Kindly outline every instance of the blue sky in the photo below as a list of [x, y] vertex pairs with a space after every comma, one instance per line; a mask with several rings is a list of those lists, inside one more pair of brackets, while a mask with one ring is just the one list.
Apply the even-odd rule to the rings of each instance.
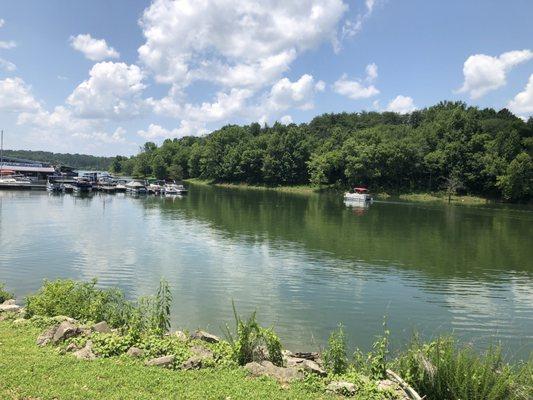
[[204, 134], [228, 123], [272, 122], [305, 122], [324, 112], [383, 110], [405, 112], [432, 105], [441, 100], [462, 100], [481, 107], [508, 108], [525, 119], [533, 114], [533, 2], [526, 0], [497, 1], [357, 0], [266, 0], [259, 2], [240, 0], [153, 0], [93, 0], [89, 2], [3, 0], [0, 6], [0, 127], [6, 131], [5, 148], [87, 153], [103, 155], [132, 154], [147, 140], [162, 142], [165, 138]]

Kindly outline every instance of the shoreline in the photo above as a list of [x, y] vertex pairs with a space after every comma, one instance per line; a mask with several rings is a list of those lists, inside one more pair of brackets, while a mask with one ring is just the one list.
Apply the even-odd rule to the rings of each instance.
[[[192, 178], [184, 180], [187, 184], [202, 186], [210, 186], [224, 188], [244, 190], [269, 191], [307, 195], [313, 195], [321, 193], [342, 193], [342, 191], [330, 186], [297, 185], [291, 186], [276, 186], [254, 185], [243, 183], [235, 183], [215, 182], [204, 179]], [[400, 201], [418, 203], [441, 203], [448, 204], [448, 199], [446, 193], [434, 193], [424, 192], [402, 193], [399, 195], [392, 195], [386, 192], [378, 192], [373, 195], [375, 199], [381, 201]], [[516, 203], [502, 203], [495, 200], [477, 196], [467, 195], [463, 196], [453, 195], [449, 204], [479, 205], [492, 204], [518, 204]]]

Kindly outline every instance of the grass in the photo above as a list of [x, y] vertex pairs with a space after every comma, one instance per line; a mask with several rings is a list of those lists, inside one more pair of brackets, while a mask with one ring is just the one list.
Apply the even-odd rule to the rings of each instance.
[[81, 361], [69, 355], [62, 355], [54, 348], [50, 347], [40, 348], [34, 343], [41, 330], [29, 324], [16, 325], [4, 320], [0, 324], [0, 399], [7, 399], [155, 399], [253, 399], [327, 399], [333, 397], [320, 393], [313, 393], [307, 390], [303, 384], [294, 384], [285, 389], [272, 379], [250, 379], [242, 368], [224, 368], [193, 371], [174, 371], [145, 367], [140, 363], [123, 357]]
[[[401, 194], [398, 196], [392, 196], [389, 194], [384, 192], [382, 193], [378, 193], [375, 197], [380, 200], [385, 200], [397, 198], [403, 201], [414, 202], [425, 202], [448, 203], [448, 196], [444, 193], [409, 193]], [[489, 202], [486, 198], [464, 195], [466, 196], [459, 196], [455, 195], [451, 197], [450, 204], [458, 204], [477, 205], [486, 204]]]
[[251, 185], [252, 184], [242, 183], [237, 184], [233, 183], [216, 183], [210, 180], [206, 180], [195, 178], [184, 181], [194, 185], [213, 186], [229, 188], [235, 189], [252, 190], [269, 190], [287, 193], [304, 194], [312, 194], [327, 190], [329, 187], [322, 187], [309, 185], [277, 186]]

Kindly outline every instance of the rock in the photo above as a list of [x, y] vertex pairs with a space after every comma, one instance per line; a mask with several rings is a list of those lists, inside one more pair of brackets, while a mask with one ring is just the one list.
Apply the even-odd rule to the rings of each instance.
[[141, 349], [133, 346], [129, 348], [126, 354], [131, 357], [135, 358], [139, 358], [143, 356], [144, 354], [144, 350]]
[[0, 312], [18, 312], [22, 310], [22, 307], [15, 304], [3, 304], [1, 305], [0, 306]]
[[191, 352], [196, 356], [202, 358], [213, 358], [213, 352], [210, 350], [202, 346], [196, 346], [196, 345], [191, 347]]
[[327, 372], [318, 364], [314, 361], [306, 359], [305, 359], [303, 363], [302, 364], [302, 368], [307, 372], [313, 373], [318, 375], [321, 376], [326, 376]]
[[180, 365], [180, 369], [187, 370], [198, 369], [202, 368], [205, 360], [205, 358], [194, 356], [188, 359]]
[[172, 367], [172, 366], [174, 362], [175, 358], [173, 355], [168, 355], [170, 356], [165, 356], [157, 358], [152, 359], [146, 362], [146, 365], [149, 366], [165, 367], [166, 368]]
[[0, 305], [5, 306], [12, 305], [16, 305], [16, 303], [15, 299], [10, 299], [6, 300]]
[[392, 392], [395, 394], [395, 398], [401, 400], [409, 400], [410, 398], [404, 391], [399, 384], [393, 381], [388, 379], [384, 379], [384, 380], [379, 381], [377, 386], [379, 390], [384, 391]]
[[44, 346], [51, 342], [57, 329], [57, 326], [55, 326], [50, 328], [45, 331], [37, 338], [36, 342], [38, 346]]
[[327, 391], [346, 396], [353, 396], [356, 392], [356, 388], [355, 384], [349, 382], [339, 381], [333, 381], [328, 385], [326, 389]]
[[65, 348], [65, 352], [72, 352], [78, 350], [79, 350], [79, 348], [75, 343], [71, 343]]
[[193, 339], [200, 340], [210, 343], [218, 343], [220, 340], [220, 338], [207, 332], [199, 330], [198, 330], [191, 335], [192, 340]]
[[56, 344], [69, 338], [75, 336], [79, 333], [79, 328], [72, 323], [68, 321], [63, 321], [57, 328], [54, 334], [52, 339], [52, 343]]
[[188, 338], [187, 334], [186, 334], [182, 331], [179, 330], [174, 333], [174, 334], [178, 339], [179, 340], [184, 342], [188, 341], [189, 338]]
[[92, 326], [92, 330], [95, 332], [102, 333], [111, 333], [111, 329], [105, 320]]
[[281, 383], [289, 383], [296, 380], [303, 379], [303, 374], [299, 370], [295, 368], [291, 368], [279, 367], [268, 361], [262, 361], [261, 363], [253, 362], [246, 364], [244, 368], [253, 376], [268, 376], [276, 379]]
[[293, 357], [315, 361], [320, 358], [320, 357], [319, 353], [315, 352], [295, 352], [293, 355]]
[[76, 358], [84, 360], [94, 360], [96, 357], [92, 350], [92, 343], [91, 341], [87, 341], [85, 347], [79, 350], [74, 352], [73, 354]]

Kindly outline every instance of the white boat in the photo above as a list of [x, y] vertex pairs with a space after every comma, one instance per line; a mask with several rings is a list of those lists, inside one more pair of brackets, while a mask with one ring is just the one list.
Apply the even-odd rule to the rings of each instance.
[[128, 192], [136, 194], [143, 194], [147, 192], [146, 186], [142, 182], [138, 181], [132, 180], [125, 185]]
[[159, 195], [165, 192], [165, 187], [164, 182], [160, 181], [155, 181], [157, 182], [150, 183], [148, 187], [147, 186], [148, 193]]
[[174, 195], [179, 195], [186, 194], [188, 190], [182, 185], [180, 184], [170, 183], [165, 185], [165, 194]]
[[59, 192], [63, 191], [63, 187], [62, 183], [55, 181], [51, 176], [47, 181], [46, 189], [50, 192]]
[[350, 192], [346, 192], [344, 196], [345, 201], [364, 202], [368, 202], [372, 201], [372, 197], [369, 192], [367, 188], [361, 187], [356, 187]]

